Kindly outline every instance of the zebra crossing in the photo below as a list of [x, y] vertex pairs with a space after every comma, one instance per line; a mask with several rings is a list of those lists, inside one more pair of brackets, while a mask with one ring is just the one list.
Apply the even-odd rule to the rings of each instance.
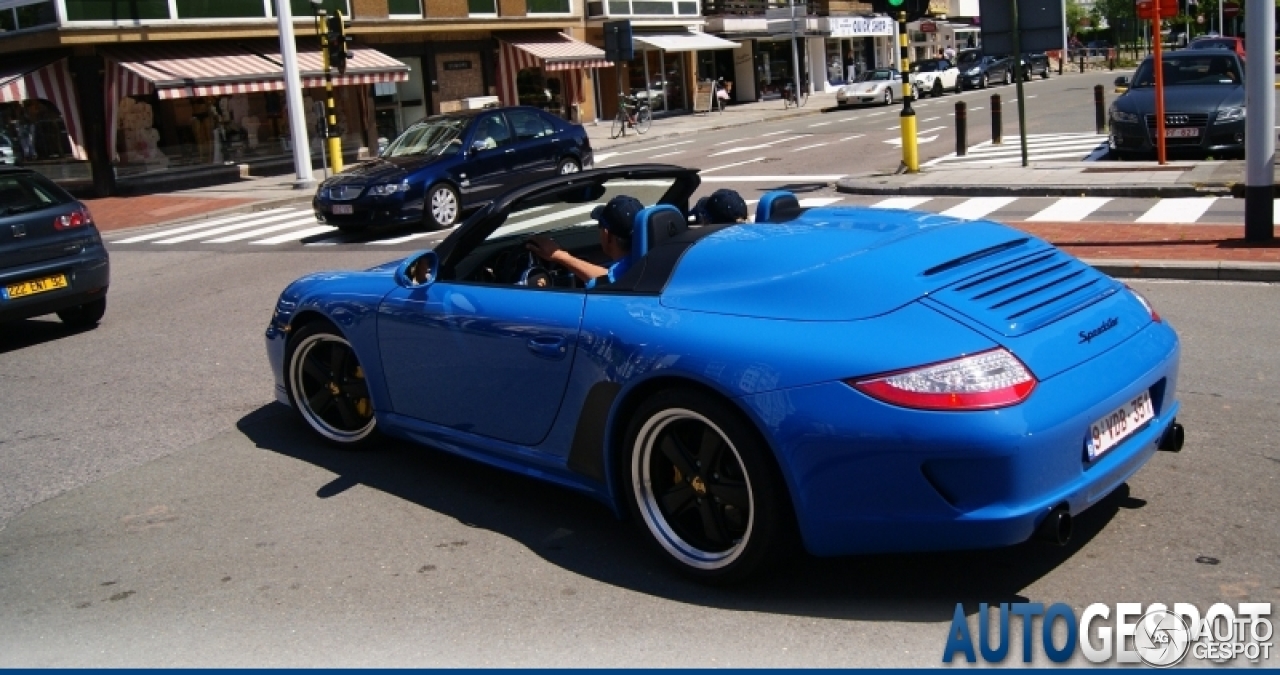
[[[1062, 197], [947, 197], [911, 196], [890, 197], [828, 193], [803, 197], [800, 201], [805, 208], [839, 205], [916, 209], [954, 217], [973, 219], [984, 218], [1004, 222], [1094, 222], [1192, 224], [1198, 223], [1235, 224], [1243, 223], [1244, 200], [1223, 197], [1155, 198]], [[317, 222], [309, 208], [283, 208], [227, 216], [200, 221], [158, 226], [144, 231], [107, 232], [105, 237], [112, 249], [247, 248], [290, 246], [296, 247], [373, 246], [411, 250], [430, 246], [447, 236], [449, 231], [427, 232], [411, 227], [345, 234], [332, 226]], [[516, 215], [496, 233], [500, 235], [577, 223], [587, 217], [593, 205], [583, 205], [556, 211], [542, 205]]]
[[[1057, 133], [1053, 134], [1027, 134], [1028, 161], [1097, 161], [1108, 154], [1107, 136], [1090, 133]], [[968, 164], [1012, 164], [1021, 162], [1021, 141], [1016, 135], [1003, 137], [1003, 144], [995, 145], [990, 141], [985, 141], [968, 148], [964, 156], [958, 156], [953, 152], [924, 163], [920, 166]]]

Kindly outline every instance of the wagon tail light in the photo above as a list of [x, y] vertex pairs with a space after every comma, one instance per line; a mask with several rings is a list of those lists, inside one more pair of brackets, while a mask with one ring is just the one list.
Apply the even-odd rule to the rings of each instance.
[[1020, 360], [1003, 348], [993, 350], [921, 367], [862, 378], [846, 380], [846, 384], [872, 397], [894, 405], [917, 409], [953, 411], [982, 410], [1011, 406], [1026, 400], [1037, 384], [1037, 380]]
[[72, 229], [88, 225], [94, 223], [90, 214], [87, 208], [82, 207], [70, 213], [55, 217], [53, 225], [56, 230], [65, 230]]

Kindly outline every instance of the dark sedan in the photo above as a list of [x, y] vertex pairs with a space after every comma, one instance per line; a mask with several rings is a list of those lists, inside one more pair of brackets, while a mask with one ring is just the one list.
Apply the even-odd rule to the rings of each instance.
[[318, 220], [345, 230], [359, 230], [375, 226], [419, 223], [431, 230], [457, 225], [465, 212], [488, 202], [508, 190], [558, 174], [573, 173], [592, 166], [593, 154], [587, 134], [581, 125], [572, 124], [532, 107], [511, 107], [459, 112], [424, 118], [396, 138], [376, 160], [361, 163], [321, 183], [312, 204]]
[[[1171, 154], [1202, 156], [1242, 155], [1245, 147], [1246, 100], [1243, 82], [1244, 64], [1234, 53], [1223, 50], [1183, 50], [1163, 54], [1163, 70], [1166, 150]], [[1122, 157], [1133, 155], [1148, 156], [1155, 152], [1156, 128], [1153, 58], [1148, 58], [1139, 67], [1133, 79], [1120, 77], [1115, 84], [1129, 87], [1127, 92], [1117, 98], [1110, 108], [1110, 147], [1113, 154]]]
[[87, 208], [64, 190], [42, 175], [28, 169], [0, 166], [0, 321], [9, 321], [56, 313], [64, 323], [77, 328], [94, 326], [104, 316], [109, 278], [108, 254]]
[[1011, 60], [1007, 57], [999, 56], [984, 55], [979, 52], [967, 50], [961, 53], [958, 59], [959, 77], [959, 84], [962, 89], [972, 89], [985, 88], [993, 84], [1008, 84], [1012, 82]]

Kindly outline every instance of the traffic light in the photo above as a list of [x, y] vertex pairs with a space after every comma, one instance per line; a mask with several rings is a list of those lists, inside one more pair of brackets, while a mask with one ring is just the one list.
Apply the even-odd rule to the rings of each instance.
[[326, 35], [330, 66], [335, 69], [341, 74], [345, 74], [347, 61], [351, 57], [347, 46], [351, 39], [346, 33], [346, 26], [341, 12], [337, 12], [327, 17]]

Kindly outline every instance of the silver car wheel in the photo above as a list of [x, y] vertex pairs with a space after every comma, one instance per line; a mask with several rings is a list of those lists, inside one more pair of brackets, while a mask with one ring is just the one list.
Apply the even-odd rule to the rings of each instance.
[[447, 226], [454, 223], [458, 214], [458, 208], [457, 197], [451, 188], [442, 185], [433, 189], [430, 199], [431, 214], [436, 223]]

